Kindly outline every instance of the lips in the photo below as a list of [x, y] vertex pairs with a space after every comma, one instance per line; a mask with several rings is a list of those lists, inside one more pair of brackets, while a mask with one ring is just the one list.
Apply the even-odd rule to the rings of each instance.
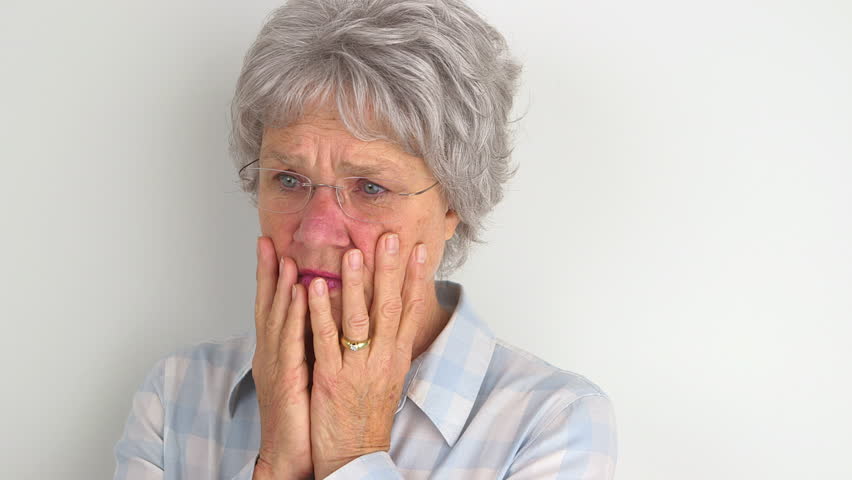
[[333, 290], [339, 288], [341, 284], [341, 276], [328, 272], [309, 269], [305, 269], [300, 271], [296, 280], [307, 288], [310, 286], [311, 281], [315, 278], [323, 278], [326, 282], [329, 290]]

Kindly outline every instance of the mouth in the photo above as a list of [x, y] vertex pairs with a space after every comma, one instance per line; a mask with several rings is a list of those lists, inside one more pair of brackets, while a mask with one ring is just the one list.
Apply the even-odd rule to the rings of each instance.
[[322, 278], [326, 281], [329, 291], [340, 288], [341, 284], [341, 277], [330, 272], [308, 269], [300, 270], [297, 278], [297, 282], [302, 284], [306, 289], [309, 288], [311, 281], [315, 278]]

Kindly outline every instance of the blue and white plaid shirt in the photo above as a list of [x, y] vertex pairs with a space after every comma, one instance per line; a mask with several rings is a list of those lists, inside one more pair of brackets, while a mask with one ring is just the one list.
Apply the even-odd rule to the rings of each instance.
[[[495, 338], [489, 328], [477, 318], [459, 285], [451, 282], [436, 283], [440, 302], [454, 311], [449, 322], [431, 346], [411, 364], [392, 430], [390, 451], [364, 455], [334, 472], [329, 479], [542, 479], [601, 480], [613, 478], [616, 461], [616, 427], [611, 401], [598, 386], [581, 376], [557, 368], [532, 355]], [[259, 411], [251, 370], [256, 338], [251, 329], [247, 334], [184, 348], [158, 361], [135, 393], [122, 437], [113, 449], [117, 461], [114, 480], [193, 480], [206, 479], [251, 480], [260, 439]]]

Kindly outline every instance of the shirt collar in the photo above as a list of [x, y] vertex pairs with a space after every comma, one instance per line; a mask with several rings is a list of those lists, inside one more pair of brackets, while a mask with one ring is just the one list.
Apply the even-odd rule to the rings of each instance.
[[[461, 285], [447, 281], [436, 281], [436, 291], [439, 301], [444, 308], [453, 311], [449, 321], [432, 344], [413, 361], [405, 382], [400, 407], [404, 404], [406, 397], [416, 404], [432, 422], [441, 433], [448, 445], [452, 446], [458, 439], [470, 413], [487, 371], [495, 345], [495, 336], [489, 328], [475, 313]], [[252, 360], [255, 352], [255, 336], [253, 330], [250, 334], [251, 345], [247, 352], [247, 356], [230, 386], [228, 403], [229, 413], [233, 416], [239, 388], [244, 379], [250, 378]]]
[[478, 318], [461, 286], [455, 282], [438, 281], [436, 285], [436, 292], [443, 306], [455, 308], [447, 324], [432, 344], [413, 363], [412, 369], [416, 369], [406, 395], [425, 413], [440, 431], [449, 446], [454, 445], [466, 423], [487, 371], [495, 345], [495, 337], [487, 325]]

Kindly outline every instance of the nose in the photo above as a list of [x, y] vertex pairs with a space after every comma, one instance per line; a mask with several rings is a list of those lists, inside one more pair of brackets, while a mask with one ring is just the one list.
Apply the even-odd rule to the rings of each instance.
[[325, 246], [344, 247], [350, 244], [346, 226], [346, 216], [342, 211], [338, 202], [335, 189], [324, 187], [316, 187], [308, 203], [300, 213], [301, 217], [299, 225], [293, 236], [294, 240], [301, 243], [310, 248], [316, 248]]

